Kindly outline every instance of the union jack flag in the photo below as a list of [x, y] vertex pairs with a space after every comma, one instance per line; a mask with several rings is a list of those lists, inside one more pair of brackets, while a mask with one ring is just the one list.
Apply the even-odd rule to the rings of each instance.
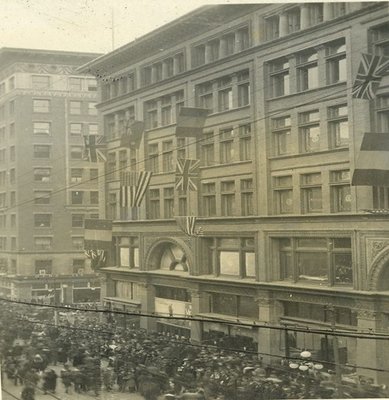
[[189, 236], [199, 236], [203, 234], [202, 228], [200, 226], [197, 230], [196, 227], [196, 222], [197, 218], [194, 216], [178, 216], [180, 217], [176, 217], [176, 221], [179, 228], [185, 233]]
[[193, 191], [197, 191], [197, 186], [195, 182], [195, 179], [198, 175], [199, 168], [200, 162], [199, 160], [191, 159], [177, 159], [176, 170], [175, 177], [176, 175], [176, 181], [175, 186], [176, 190], [188, 191], [188, 189]]
[[375, 94], [380, 84], [382, 77], [389, 71], [389, 58], [387, 57], [365, 54], [361, 54], [362, 58], [352, 89], [352, 96], [355, 98], [372, 100], [375, 96]]
[[105, 149], [105, 140], [104, 136], [98, 135], [84, 135], [84, 150], [83, 159], [87, 161], [93, 162], [106, 161], [106, 156], [102, 150]]

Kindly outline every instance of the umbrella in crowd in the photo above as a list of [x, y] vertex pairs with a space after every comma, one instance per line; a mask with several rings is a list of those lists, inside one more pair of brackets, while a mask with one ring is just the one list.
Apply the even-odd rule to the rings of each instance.
[[[264, 365], [258, 354], [221, 349], [216, 346], [194, 345], [182, 337], [169, 336], [159, 333], [149, 333], [134, 327], [125, 329], [112, 322], [104, 323], [92, 312], [84, 312], [89, 316], [71, 323], [65, 314], [58, 326], [54, 326], [48, 321], [31, 320], [31, 305], [7, 304], [0, 311], [0, 348], [5, 374], [16, 385], [23, 385], [22, 400], [33, 400], [36, 390], [55, 393], [59, 380], [67, 393], [89, 393], [98, 397], [100, 391], [138, 392], [147, 400], [165, 399], [242, 400], [259, 400], [309, 398], [335, 398], [338, 392], [333, 373], [322, 371], [312, 374], [289, 370], [289, 366], [275, 360], [272, 365]], [[386, 398], [387, 394], [384, 387], [358, 377], [343, 377], [341, 389], [345, 397], [354, 398], [363, 397]], [[56, 365], [62, 366], [61, 372], [57, 374], [52, 367]]]

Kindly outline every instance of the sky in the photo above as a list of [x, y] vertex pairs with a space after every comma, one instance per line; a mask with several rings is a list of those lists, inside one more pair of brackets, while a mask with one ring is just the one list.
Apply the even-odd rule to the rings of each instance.
[[[189, 12], [194, 9], [210, 2], [210, 0], [0, 0], [0, 14], [2, 18], [0, 25], [0, 47], [12, 47], [106, 53], [127, 43]], [[229, 1], [212, 0], [212, 3], [229, 3]], [[112, 39], [112, 25], [114, 34]]]

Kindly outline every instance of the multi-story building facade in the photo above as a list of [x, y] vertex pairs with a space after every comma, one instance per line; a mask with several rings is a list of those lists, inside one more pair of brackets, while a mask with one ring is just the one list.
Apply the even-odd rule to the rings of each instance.
[[101, 164], [87, 162], [82, 159], [83, 145], [83, 135], [97, 133], [98, 129], [96, 80], [93, 76], [87, 77], [76, 72], [77, 67], [95, 58], [98, 54], [55, 51], [2, 48], [0, 54], [0, 229], [1, 296], [8, 298], [70, 303], [92, 301], [99, 298], [99, 282], [84, 256], [83, 237], [83, 218], [99, 217], [99, 200], [101, 196], [98, 177], [103, 171]]
[[[334, 362], [333, 337], [324, 334], [311, 334], [308, 329], [334, 329], [349, 332], [349, 337], [338, 337], [336, 354], [340, 363], [358, 365], [357, 373], [389, 382], [387, 341], [356, 338], [357, 332], [389, 333], [388, 291], [389, 235], [386, 215], [370, 213], [365, 210], [388, 209], [388, 188], [350, 185], [350, 180], [363, 133], [371, 131], [388, 132], [388, 87], [385, 78], [374, 101], [354, 99], [350, 93], [362, 53], [388, 54], [389, 20], [387, 3], [342, 3], [221, 5], [201, 8], [85, 65], [81, 70], [99, 77], [102, 99], [98, 106], [104, 121], [104, 134], [108, 140], [107, 179], [107, 216], [114, 220], [113, 243], [110, 266], [104, 269], [106, 282], [103, 295], [104, 302], [114, 308], [154, 313], [154, 318], [140, 318], [142, 327], [188, 336], [197, 341], [212, 341], [225, 336], [233, 346], [257, 349], [267, 360], [275, 360], [268, 354], [287, 355], [306, 348], [322, 361]], [[119, 205], [119, 171], [128, 168], [153, 171], [146, 198], [137, 213], [130, 213]], [[210, 111], [201, 138], [180, 138], [175, 135], [176, 113], [181, 106], [206, 108]], [[197, 192], [182, 193], [174, 190], [176, 158], [201, 159]], [[139, 150], [120, 147], [120, 138], [132, 120], [144, 120], [146, 128]], [[200, 237], [187, 236], [178, 229], [174, 217], [180, 215], [195, 215], [203, 233]], [[169, 320], [157, 317], [191, 315], [207, 321]], [[290, 328], [282, 331], [254, 327], [255, 322]], [[294, 332], [293, 327], [306, 327], [305, 332]], [[237, 319], [252, 326], [235, 326]]]

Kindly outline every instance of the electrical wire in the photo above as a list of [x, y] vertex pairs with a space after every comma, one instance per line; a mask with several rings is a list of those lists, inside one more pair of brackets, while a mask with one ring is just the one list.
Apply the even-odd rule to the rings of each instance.
[[113, 314], [129, 316], [146, 317], [151, 318], [171, 320], [181, 320], [199, 322], [219, 323], [225, 325], [229, 325], [273, 330], [280, 331], [286, 331], [301, 332], [328, 335], [326, 336], [345, 337], [373, 340], [389, 340], [389, 335], [373, 333], [366, 334], [360, 333], [354, 333], [349, 331], [332, 329], [325, 329], [293, 326], [271, 325], [267, 323], [256, 322], [250, 323], [241, 322], [238, 318], [237, 321], [228, 321], [217, 318], [192, 317], [186, 316], [179, 317], [152, 313], [134, 312], [128, 312], [115, 310], [101, 309], [88, 309], [72, 306], [50, 305], [44, 305], [25, 301], [0, 298], [3, 302], [55, 309], [100, 313], [101, 314]]
[[[301, 357], [286, 356], [272, 353], [262, 352], [244, 349], [227, 348], [225, 347], [213, 345], [208, 345], [203, 343], [199, 344], [192, 343], [188, 341], [183, 341], [175, 340], [173, 336], [167, 337], [170, 343], [171, 343], [203, 349], [209, 349], [234, 353], [239, 353], [258, 356], [267, 356], [284, 360], [301, 361]], [[52, 324], [46, 322], [36, 321], [32, 321], [28, 319], [15, 319], [22, 322], [28, 321], [29, 323], [41, 326], [45, 326], [81, 331], [85, 331], [97, 334], [106, 334], [112, 337], [118, 332], [112, 331], [107, 331], [99, 329], [77, 328], [64, 325]], [[383, 372], [389, 372], [389, 370], [384, 369], [358, 365], [356, 364], [342, 364], [320, 359], [310, 358], [309, 361], [315, 363], [324, 363], [333, 366], [346, 366], [351, 368], [355, 368]], [[160, 337], [165, 337], [167, 336], [161, 335]]]
[[[99, 178], [103, 178], [113, 174], [117, 172], [126, 170], [130, 165], [133, 167], [140, 164], [144, 163], [152, 158], [158, 157], [163, 155], [163, 151], [151, 157], [146, 157], [132, 164], [127, 164], [104, 173], [93, 179], [89, 179], [73, 184], [65, 186], [56, 190], [51, 191], [50, 195], [46, 197], [51, 198], [55, 194], [84, 185], [89, 182], [93, 181]], [[267, 118], [271, 118], [277, 115], [285, 113], [285, 111], [294, 109], [294, 108], [312, 104], [316, 100], [321, 100], [327, 98], [331, 99], [331, 97], [338, 93], [346, 91], [342, 89], [337, 92], [331, 93], [325, 96], [320, 95], [317, 99], [313, 100], [312, 97], [310, 101], [279, 110], [278, 110], [270, 115], [267, 115], [261, 118], [256, 119], [250, 122], [251, 123], [257, 122], [263, 120]], [[35, 198], [31, 198], [31, 199], [18, 203], [13, 206], [8, 207], [3, 211], [7, 211], [29, 204], [34, 204]], [[201, 138], [193, 142], [182, 146], [173, 148], [173, 150], [179, 150], [208, 140], [208, 138]], [[222, 136], [223, 132], [222, 131], [214, 135], [214, 137]], [[346, 86], [346, 90], [348, 89]]]

